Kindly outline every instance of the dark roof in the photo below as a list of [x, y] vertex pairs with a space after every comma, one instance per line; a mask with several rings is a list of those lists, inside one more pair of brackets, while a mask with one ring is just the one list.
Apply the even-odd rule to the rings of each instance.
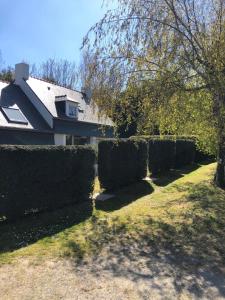
[[92, 101], [88, 102], [84, 99], [84, 94], [75, 90], [70, 89], [51, 83], [47, 81], [38, 79], [31, 76], [26, 82], [33, 91], [51, 114], [55, 118], [62, 117], [58, 113], [57, 108], [56, 110], [55, 100], [57, 96], [66, 95], [68, 99], [72, 101], [77, 102], [79, 106], [79, 110], [78, 121], [104, 125], [108, 125], [112, 126], [113, 124], [109, 118], [100, 116], [99, 115], [98, 107]]
[[[45, 131], [50, 129], [49, 127], [42, 117], [27, 97], [19, 87], [13, 84], [11, 84], [0, 82], [0, 127], [7, 127], [21, 129], [28, 129], [32, 130]], [[6, 117], [1, 107], [11, 107], [18, 108], [26, 118], [28, 122], [27, 124], [15, 123], [9, 122]]]

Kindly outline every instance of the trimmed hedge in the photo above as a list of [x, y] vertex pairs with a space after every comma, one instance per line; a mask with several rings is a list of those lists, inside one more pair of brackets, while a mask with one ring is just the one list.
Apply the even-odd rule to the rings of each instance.
[[149, 147], [148, 158], [149, 156], [148, 164], [149, 170], [153, 175], [167, 171], [174, 167], [176, 145], [175, 141], [170, 140], [150, 139], [148, 143]]
[[107, 140], [99, 142], [98, 157], [98, 171], [99, 179], [101, 187], [110, 190], [114, 190], [140, 180], [146, 177], [147, 173], [147, 145], [146, 141], [142, 140], [129, 140], [122, 139], [118, 140]]
[[198, 143], [198, 139], [196, 136], [192, 135], [169, 135], [143, 135], [139, 136], [133, 136], [129, 138], [134, 139], [132, 138], [136, 139], [139, 138], [147, 140], [153, 140], [151, 139], [158, 140], [170, 140], [174, 141], [179, 140], [184, 140], [193, 141], [195, 144], [195, 163], [200, 163], [204, 161], [215, 159], [216, 159], [215, 155], [204, 152], [200, 149], [199, 149], [197, 145]]
[[50, 209], [51, 210], [73, 203], [80, 203], [88, 199], [93, 190], [94, 178], [94, 164], [96, 160], [96, 155], [94, 150], [89, 147], [81, 146], [72, 146], [68, 147], [60, 146], [0, 146], [0, 218], [14, 219], [28, 214]]
[[176, 140], [176, 149], [175, 164], [175, 168], [180, 168], [187, 165], [193, 164], [195, 160], [195, 142], [192, 140], [185, 140], [180, 139]]
[[[149, 136], [142, 136], [138, 137], [147, 141], [148, 141], [149, 149], [149, 158], [148, 162], [149, 170], [153, 175], [156, 174], [162, 173], [169, 170], [173, 168], [180, 168], [186, 165], [192, 164], [195, 160], [196, 146], [196, 138], [193, 136], [179, 136], [169, 135], [163, 136], [155, 135]], [[139, 138], [137, 137], [131, 137], [131, 140]]]
[[141, 135], [139, 136], [133, 136], [129, 138], [132, 139], [136, 139], [138, 138], [148, 140], [153, 140], [151, 139], [158, 140], [174, 140], [172, 141], [181, 140], [191, 140], [196, 141], [196, 137], [192, 135], [189, 136], [185, 135]]

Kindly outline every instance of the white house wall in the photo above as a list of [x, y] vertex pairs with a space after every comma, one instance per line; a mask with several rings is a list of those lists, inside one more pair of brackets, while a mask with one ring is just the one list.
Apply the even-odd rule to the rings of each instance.
[[64, 145], [62, 146], [66, 145], [66, 135], [62, 134], [54, 134], [54, 139], [55, 145], [56, 145], [60, 146], [58, 145]]

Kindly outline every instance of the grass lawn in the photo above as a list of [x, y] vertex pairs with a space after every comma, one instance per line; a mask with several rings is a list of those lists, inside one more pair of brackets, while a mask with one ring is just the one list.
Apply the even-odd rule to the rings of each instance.
[[[95, 203], [94, 213], [87, 206], [75, 207], [69, 207], [50, 213], [45, 213], [10, 224], [0, 224], [0, 263], [12, 263], [20, 258], [29, 257], [37, 261], [50, 258], [69, 257], [79, 260], [93, 256], [98, 253], [108, 245], [126, 245], [134, 243], [148, 243], [156, 249], [162, 246], [174, 249], [183, 256], [220, 264], [225, 264], [225, 191], [214, 186], [212, 182], [216, 164], [212, 163], [198, 168], [193, 167], [179, 172], [172, 172], [151, 183], [144, 181], [118, 191], [115, 198], [104, 202]], [[79, 223], [74, 221], [75, 215], [80, 217]]]

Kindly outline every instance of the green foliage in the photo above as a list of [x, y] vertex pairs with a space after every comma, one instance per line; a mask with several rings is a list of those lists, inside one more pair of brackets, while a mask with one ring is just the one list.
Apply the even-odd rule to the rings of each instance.
[[159, 117], [158, 119], [160, 131], [161, 134], [165, 134], [169, 133], [174, 134], [178, 136], [182, 135], [191, 136], [196, 136], [197, 147], [206, 153], [215, 155], [217, 153], [218, 145], [217, 138], [218, 134], [217, 127], [217, 123], [215, 117], [213, 113], [213, 101], [212, 97], [208, 92], [204, 91], [199, 91], [194, 93], [178, 93], [174, 95], [165, 104], [161, 104]]
[[102, 188], [109, 190], [113, 190], [140, 180], [146, 177], [147, 171], [147, 143], [143, 140], [137, 140], [139, 141], [122, 139], [120, 140], [115, 140], [101, 141], [99, 144], [98, 158], [99, 170], [98, 168], [100, 184]]
[[[101, 66], [100, 72], [95, 72], [94, 77], [102, 78], [102, 82], [98, 82], [99, 87], [104, 84], [104, 92], [98, 95], [98, 99], [107, 112], [112, 112], [117, 102], [120, 106], [120, 110], [126, 112], [121, 116], [115, 113], [115, 117], [124, 124], [135, 124], [138, 134], [153, 133], [158, 129], [160, 134], [185, 134], [198, 136], [198, 145], [203, 151], [215, 155], [218, 150], [218, 138], [224, 131], [225, 75], [225, 18], [223, 1], [209, 0], [199, 0], [181, 1], [165, 0], [151, 1], [119, 0], [115, 8], [107, 12], [103, 19], [94, 25], [84, 39], [84, 44], [95, 57], [94, 66]], [[138, 118], [133, 119], [137, 105], [133, 108], [123, 99], [125, 95], [137, 95], [141, 110]], [[112, 86], [112, 82], [119, 77], [119, 84]], [[106, 92], [107, 88], [110, 92]]]
[[89, 199], [90, 194], [93, 190], [94, 176], [95, 151], [89, 147], [79, 146], [64, 147], [48, 146], [0, 146], [0, 193], [1, 197], [0, 204], [0, 218], [14, 219], [28, 214], [50, 209], [51, 210], [64, 206], [70, 203], [79, 203]]

